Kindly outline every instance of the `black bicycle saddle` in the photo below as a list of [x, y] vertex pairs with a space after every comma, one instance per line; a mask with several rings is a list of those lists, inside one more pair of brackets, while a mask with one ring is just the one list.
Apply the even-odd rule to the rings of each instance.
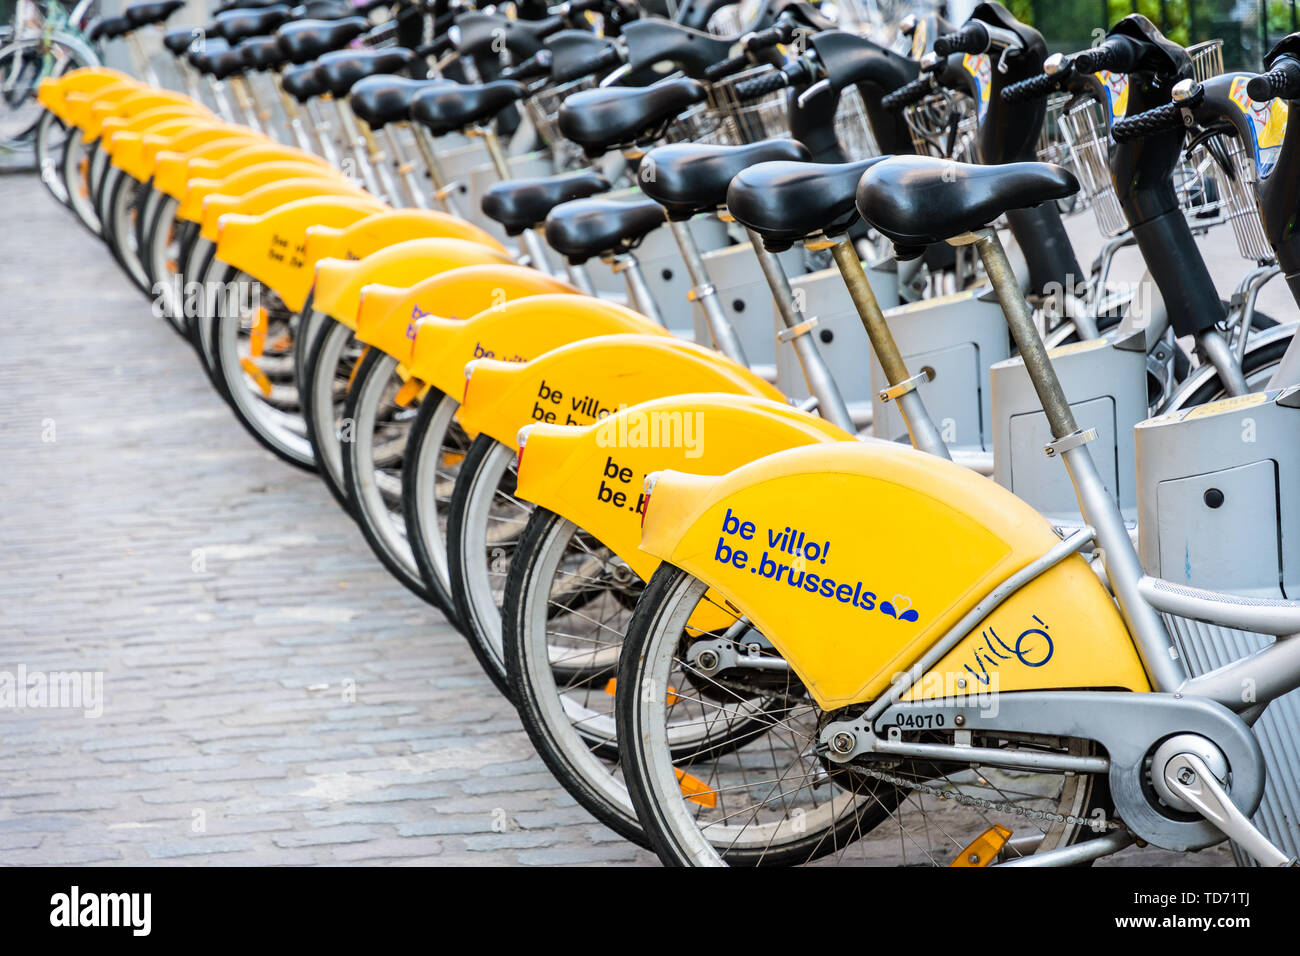
[[161, 0], [161, 2], [149, 2], [137, 4], [125, 8], [123, 14], [134, 28], [163, 23], [176, 12], [186, 5], [187, 0]]
[[218, 15], [215, 21], [218, 34], [229, 42], [234, 44], [245, 38], [270, 34], [278, 27], [290, 19], [290, 7], [283, 4], [257, 9], [237, 9]]
[[293, 64], [303, 64], [331, 51], [341, 49], [369, 28], [369, 22], [364, 17], [349, 17], [337, 20], [312, 19], [289, 22], [279, 27], [275, 32], [277, 44]]
[[379, 129], [392, 122], [400, 122], [410, 119], [410, 108], [415, 97], [420, 93], [441, 85], [454, 85], [453, 81], [442, 79], [418, 79], [387, 75], [375, 75], [364, 78], [356, 83], [349, 93], [348, 100], [353, 112], [373, 129]]
[[507, 234], [513, 236], [544, 221], [555, 207], [573, 200], [585, 198], [608, 190], [611, 184], [602, 176], [592, 171], [580, 171], [543, 178], [514, 180], [497, 183], [489, 188], [482, 199], [481, 208], [485, 215], [502, 225]]
[[781, 161], [760, 164], [741, 171], [731, 182], [727, 194], [727, 209], [737, 221], [758, 233], [770, 251], [783, 251], [794, 242], [819, 233], [841, 235], [859, 218], [855, 203], [855, 190], [864, 172], [881, 161], [881, 156], [840, 165]]
[[339, 50], [324, 54], [317, 59], [317, 72], [324, 91], [336, 97], [344, 96], [360, 79], [378, 74], [390, 74], [406, 69], [416, 58], [412, 50], [399, 47], [390, 47], [385, 49]]
[[641, 191], [664, 207], [670, 220], [686, 220], [699, 213], [715, 211], [726, 203], [728, 188], [733, 178], [744, 170], [757, 164], [778, 161], [808, 161], [809, 155], [803, 144], [791, 139], [771, 139], [747, 145], [728, 146], [685, 144], [671, 144], [653, 149], [643, 157], [638, 175]]
[[580, 91], [567, 98], [558, 112], [558, 125], [562, 134], [582, 147], [589, 157], [597, 157], [615, 147], [632, 145], [654, 138], [664, 126], [688, 107], [705, 99], [705, 90], [699, 83], [687, 78], [673, 78], [642, 88], [612, 87]]
[[499, 112], [522, 97], [527, 90], [520, 83], [508, 80], [496, 80], [481, 84], [446, 84], [432, 88], [417, 95], [411, 103], [410, 117], [428, 128], [433, 135], [439, 136], [489, 121]]
[[637, 246], [645, 236], [665, 222], [664, 210], [653, 200], [626, 202], [607, 199], [580, 199], [554, 207], [545, 220], [545, 235], [549, 245], [576, 266], [594, 257], [623, 253]]
[[967, 164], [933, 157], [899, 156], [873, 166], [862, 178], [856, 193], [856, 205], [863, 218], [878, 231], [906, 250], [947, 240], [988, 225], [1004, 213], [1068, 197], [1078, 191], [1079, 185], [1072, 173], [1051, 163], [1029, 162], [992, 166]]

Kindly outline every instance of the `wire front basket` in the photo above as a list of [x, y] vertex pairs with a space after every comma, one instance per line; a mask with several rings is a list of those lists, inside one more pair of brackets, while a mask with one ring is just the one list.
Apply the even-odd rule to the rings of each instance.
[[916, 154], [948, 158], [968, 162], [976, 162], [975, 139], [978, 128], [978, 114], [973, 98], [944, 89], [940, 89], [904, 109], [904, 117]]
[[596, 87], [596, 78], [588, 76], [569, 83], [553, 86], [546, 86], [525, 101], [525, 108], [532, 123], [542, 137], [551, 147], [556, 167], [561, 170], [586, 165], [581, 148], [561, 134], [558, 128], [557, 118], [561, 105], [571, 94]]

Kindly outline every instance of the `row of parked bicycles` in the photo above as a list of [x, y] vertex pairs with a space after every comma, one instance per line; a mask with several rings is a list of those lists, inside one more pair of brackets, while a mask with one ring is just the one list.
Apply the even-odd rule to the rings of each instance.
[[[1086, 50], [1050, 55], [1041, 34], [992, 1], [956, 25], [932, 8], [887, 20], [796, 0], [685, 4], [672, 15], [623, 0], [571, 0], [558, 6], [308, 2], [304, 7], [248, 0], [197, 26], [167, 27], [184, 0], [130, 6], [112, 36], [160, 35], [185, 92], [93, 67], [43, 82], [35, 144], [46, 186], [111, 252], [154, 310], [191, 344], [206, 375], [252, 437], [289, 464], [317, 473], [396, 579], [455, 623], [564, 789], [602, 822], [672, 864], [1084, 865], [1136, 844], [1190, 852], [1228, 841], [1241, 864], [1293, 865], [1300, 850], [1300, 600], [1300, 356], [1294, 316], [1267, 317], [1255, 307], [1260, 289], [1279, 273], [1300, 298], [1300, 137], [1288, 101], [1300, 95], [1300, 33], [1282, 40], [1259, 73], [1224, 72], [1217, 43], [1184, 50], [1135, 13]], [[1196, 239], [1230, 232], [1245, 262], [1237, 288], [1220, 295]], [[1113, 260], [1134, 246], [1147, 271], [1137, 283], [1111, 281]], [[1101, 231], [1101, 254], [1084, 268], [1071, 238]]]

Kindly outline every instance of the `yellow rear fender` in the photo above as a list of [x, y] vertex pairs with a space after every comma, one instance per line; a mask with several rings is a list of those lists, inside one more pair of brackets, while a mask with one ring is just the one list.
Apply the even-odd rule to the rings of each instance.
[[458, 418], [471, 435], [483, 433], [515, 449], [519, 428], [533, 421], [567, 425], [584, 425], [606, 418], [620, 407], [670, 395], [698, 392], [716, 392], [753, 395], [781, 401], [780, 393], [749, 370], [713, 350], [666, 335], [611, 335], [561, 346], [522, 364], [489, 359], [475, 359], [465, 365], [465, 386]]
[[316, 263], [312, 307], [355, 330], [362, 287], [373, 284], [408, 288], [426, 278], [468, 265], [496, 264], [503, 265], [512, 262], [507, 255], [477, 244], [456, 239], [419, 238], [388, 246], [358, 260], [324, 259]]
[[371, 197], [349, 196], [316, 196], [285, 204], [259, 216], [250, 216], [231, 213], [223, 217], [216, 253], [220, 260], [252, 276], [276, 292], [288, 308], [297, 313], [303, 308], [313, 280], [313, 270], [307, 267], [303, 257], [306, 232], [310, 226], [320, 224], [337, 226], [356, 221], [385, 207], [381, 202]]
[[385, 317], [387, 336], [371, 335], [366, 328], [366, 323], [359, 318], [358, 338], [385, 351], [406, 363], [415, 377], [457, 398], [464, 390], [464, 365], [474, 358], [484, 358], [523, 363], [560, 346], [585, 339], [614, 334], [668, 335], [665, 329], [631, 309], [587, 295], [572, 293], [535, 295], [498, 302], [493, 295], [478, 313], [462, 321], [433, 316], [423, 319], [404, 309]]
[[111, 156], [115, 148], [117, 137], [126, 131], [141, 136], [153, 129], [180, 118], [186, 118], [192, 122], [197, 118], [210, 115], [200, 107], [194, 104], [180, 104], [166, 101], [127, 116], [109, 116], [101, 126], [102, 148]]
[[[532, 268], [494, 264], [466, 266], [438, 274], [407, 287], [372, 284], [364, 287], [357, 312], [358, 332], [388, 354], [400, 358], [405, 355], [414, 362], [440, 348], [447, 329], [484, 310], [527, 297], [552, 294], [575, 294], [577, 290], [562, 281]], [[454, 395], [463, 391], [463, 360], [458, 369]]]
[[109, 154], [113, 165], [142, 182], [149, 178], [149, 169], [145, 164], [145, 138], [152, 134], [173, 134], [192, 127], [197, 114], [188, 108], [177, 106], [163, 106], [138, 115], [125, 122], [124, 126], [109, 134], [107, 122], [101, 136], [105, 151]]
[[159, 106], [171, 104], [176, 105], [184, 104], [195, 105], [193, 100], [183, 94], [147, 87], [143, 87], [112, 100], [99, 96], [91, 107], [84, 129], [83, 138], [85, 142], [91, 142], [98, 138], [102, 130], [104, 122], [112, 118], [127, 118]]
[[475, 242], [502, 253], [506, 251], [503, 245], [484, 230], [460, 218], [432, 210], [406, 209], [392, 209], [368, 218], [343, 229], [320, 228], [311, 231], [308, 237], [307, 254], [322, 258], [360, 259], [394, 243], [419, 238], [449, 238]]
[[[257, 189], [272, 184], [301, 179], [335, 179], [334, 175], [318, 166], [294, 158], [282, 157], [253, 166], [245, 166], [222, 178], [191, 178], [186, 189], [186, 198], [177, 207], [177, 217], [204, 224], [211, 220], [215, 226], [215, 217], [225, 212], [235, 211], [240, 200]], [[192, 177], [197, 163], [190, 163]]]
[[259, 215], [274, 208], [299, 199], [326, 196], [345, 196], [364, 197], [368, 195], [358, 187], [340, 178], [324, 172], [270, 182], [237, 196], [211, 194], [204, 199], [200, 234], [211, 241], [217, 242], [221, 217], [229, 213], [238, 213], [244, 215]]
[[718, 476], [771, 453], [802, 445], [854, 440], [852, 436], [828, 422], [783, 403], [747, 395], [689, 394], [664, 397], [620, 409], [598, 423], [580, 427], [539, 424], [524, 426], [519, 435], [521, 446], [516, 494], [573, 522], [625, 561], [642, 580], [648, 580], [660, 561], [640, 548], [644, 477], [664, 469]]
[[390, 209], [376, 214], [344, 228], [313, 227], [307, 231], [306, 258], [313, 265], [323, 259], [360, 259], [393, 244], [419, 238], [451, 238], [474, 242], [504, 254], [504, 247], [481, 229], [455, 217], [426, 210]]
[[294, 148], [267, 142], [257, 142], [250, 144], [238, 144], [211, 155], [190, 159], [186, 168], [187, 180], [181, 188], [181, 199], [176, 215], [191, 221], [201, 221], [205, 198], [214, 193], [241, 195], [270, 181], [260, 170], [268, 164], [292, 163], [311, 168], [311, 175], [343, 179], [334, 168]]
[[209, 161], [225, 156], [237, 150], [268, 142], [265, 137], [250, 131], [232, 131], [227, 136], [214, 138], [185, 150], [161, 150], [155, 159], [154, 180], [155, 187], [169, 196], [182, 202], [185, 198], [187, 185], [191, 177], [189, 164]]
[[[649, 479], [641, 546], [648, 554], [689, 571], [755, 625], [791, 665], [821, 708], [828, 710], [875, 699], [1000, 582], [1060, 542], [1047, 520], [1013, 494], [963, 467], [894, 443], [872, 441], [807, 447], [775, 453], [718, 478], [663, 471]], [[975, 628], [907, 695], [928, 698], [964, 693], [1078, 687], [1149, 689], [1144, 671], [1112, 599], [1082, 557], [1074, 555], [1015, 593]]]
[[84, 137], [85, 128], [91, 120], [92, 111], [97, 103], [111, 104], [140, 89], [142, 84], [129, 79], [118, 83], [110, 84], [90, 92], [72, 92], [67, 94], [65, 98], [66, 123], [69, 127], [81, 130], [83, 134], [83, 141], [90, 142]]
[[72, 92], [89, 95], [102, 88], [131, 80], [125, 73], [106, 67], [84, 67], [69, 72], [57, 77], [50, 77], [41, 81], [38, 90], [38, 102], [62, 121], [67, 122], [66, 96]]

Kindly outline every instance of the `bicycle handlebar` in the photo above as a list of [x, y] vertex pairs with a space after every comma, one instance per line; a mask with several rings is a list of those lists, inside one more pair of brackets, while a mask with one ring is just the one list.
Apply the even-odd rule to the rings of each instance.
[[738, 100], [745, 102], [784, 89], [791, 85], [790, 79], [784, 72], [777, 70], [742, 81], [733, 87], [734, 94]]
[[1111, 137], [1117, 143], [1125, 143], [1161, 132], [1184, 129], [1186, 125], [1183, 110], [1198, 107], [1204, 98], [1204, 90], [1198, 85], [1191, 95], [1180, 102], [1171, 102], [1136, 115], [1118, 120], [1111, 126]]
[[925, 98], [933, 90], [933, 82], [929, 73], [923, 75], [881, 98], [881, 105], [885, 110], [898, 111]]
[[1061, 89], [1062, 74], [1040, 74], [1010, 85], [1004, 88], [1001, 92], [1002, 101], [1007, 104], [1013, 104], [1032, 101], [1043, 98]]
[[971, 21], [954, 33], [935, 38], [933, 49], [938, 56], [945, 57], [955, 53], [979, 54], [987, 50], [990, 43], [989, 32], [981, 21]]
[[1300, 98], [1300, 62], [1291, 56], [1281, 56], [1274, 63], [1270, 71], [1252, 78], [1247, 85], [1247, 92], [1252, 101], [1263, 102], [1273, 98], [1291, 99]]
[[740, 42], [743, 52], [706, 68], [704, 72], [704, 80], [712, 82], [741, 71], [750, 64], [750, 55], [758, 51], [771, 48], [789, 40], [790, 29], [783, 23], [779, 23], [768, 29], [743, 36]]
[[1104, 70], [1119, 73], [1129, 73], [1134, 71], [1142, 51], [1137, 42], [1123, 35], [1109, 36], [1100, 46], [1082, 51], [1070, 59], [1074, 68], [1083, 73], [1094, 73]]

